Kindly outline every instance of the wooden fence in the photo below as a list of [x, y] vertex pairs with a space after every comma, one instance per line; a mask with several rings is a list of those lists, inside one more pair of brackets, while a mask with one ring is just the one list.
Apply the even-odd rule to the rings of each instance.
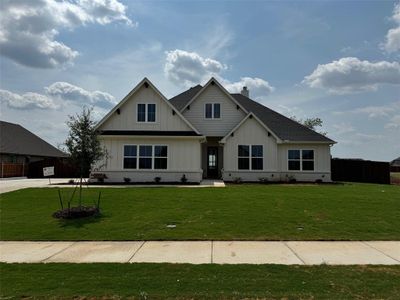
[[390, 166], [389, 162], [382, 162], [362, 160], [352, 159], [335, 159], [337, 158], [331, 160], [331, 173], [333, 181], [341, 181], [358, 182], [371, 183], [390, 184]]
[[1, 178], [14, 177], [20, 177], [27, 176], [28, 167], [26, 164], [22, 163], [13, 163], [1, 162], [1, 166], [0, 175]]
[[54, 171], [55, 175], [50, 177], [57, 178], [75, 178], [79, 177], [79, 173], [76, 167], [72, 165], [69, 159], [55, 158], [49, 158], [40, 161], [29, 163], [28, 178], [43, 178], [43, 167], [49, 167], [54, 166]]

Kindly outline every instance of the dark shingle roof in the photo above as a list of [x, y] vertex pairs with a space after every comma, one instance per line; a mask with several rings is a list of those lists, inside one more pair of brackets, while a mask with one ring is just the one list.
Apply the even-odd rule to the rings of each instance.
[[390, 165], [393, 166], [400, 166], [400, 157], [397, 158], [392, 161], [391, 161]]
[[66, 157], [67, 155], [37, 136], [20, 125], [3, 121], [0, 121], [0, 153], [14, 154], [47, 157]]
[[[282, 140], [302, 142], [329, 142], [334, 143], [334, 141], [321, 134], [318, 133], [288, 118], [241, 94], [231, 94], [240, 105], [244, 107], [247, 111], [251, 112], [255, 115]], [[202, 86], [198, 85], [170, 99], [171, 103], [179, 110], [183, 109], [186, 103], [187, 103], [201, 90]]]
[[180, 111], [186, 104], [187, 103], [202, 89], [202, 86], [201, 85], [197, 85], [193, 87], [192, 87], [189, 89], [180, 94], [170, 99], [169, 101]]
[[335, 142], [325, 136], [314, 131], [301, 124], [288, 118], [241, 94], [230, 94], [247, 110], [253, 113], [270, 129], [282, 140], [295, 141], [325, 142]]

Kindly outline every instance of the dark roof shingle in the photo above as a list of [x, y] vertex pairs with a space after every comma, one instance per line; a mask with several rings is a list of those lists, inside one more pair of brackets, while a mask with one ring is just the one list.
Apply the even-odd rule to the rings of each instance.
[[272, 131], [281, 139], [284, 140], [299, 142], [303, 141], [312, 142], [334, 142], [334, 141], [321, 134], [316, 132], [297, 122], [278, 113], [255, 101], [241, 94], [230, 94], [247, 110], [253, 113]]
[[202, 86], [201, 85], [197, 85], [177, 95], [169, 100], [179, 111], [196, 95], [202, 88]]
[[23, 127], [17, 124], [7, 122], [3, 121], [0, 121], [0, 153], [14, 154], [35, 156], [48, 157], [67, 157], [67, 155]]
[[[299, 123], [278, 113], [255, 101], [241, 94], [231, 94], [237, 102], [247, 110], [252, 113], [282, 140], [297, 142], [323, 142], [334, 143], [334, 141], [323, 135], [314, 131]], [[203, 88], [200, 84], [170, 99], [171, 103], [179, 110], [183, 109], [186, 104]]]

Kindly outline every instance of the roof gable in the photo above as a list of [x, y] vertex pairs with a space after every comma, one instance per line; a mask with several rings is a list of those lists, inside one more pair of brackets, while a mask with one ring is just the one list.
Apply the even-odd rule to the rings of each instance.
[[141, 82], [134, 87], [112, 110], [96, 125], [96, 129], [100, 129], [104, 124], [114, 116], [116, 112], [118, 113], [122, 106], [123, 106], [133, 98], [140, 90], [143, 87], [152, 89], [161, 100], [164, 103], [168, 106], [171, 110], [175, 114], [185, 123], [187, 127], [194, 131], [196, 134], [200, 134], [194, 126], [188, 121], [184, 117], [175, 106], [171, 104], [165, 96], [145, 77]]
[[271, 134], [276, 140], [278, 143], [281, 142], [282, 142], [280, 138], [279, 137], [275, 135], [275, 133], [268, 128], [260, 119], [251, 112], [246, 115], [246, 116], [242, 121], [229, 132], [226, 136], [221, 139], [220, 143], [225, 143], [228, 138], [232, 136], [238, 129], [250, 119], [254, 119], [262, 128], [266, 130], [266, 132]]
[[178, 102], [175, 98], [175, 102], [182, 108], [180, 108], [180, 112], [181, 112], [198, 98], [210, 85], [214, 85], [218, 87], [227, 97], [229, 99], [234, 103], [240, 107], [247, 114], [247, 110], [226, 90], [213, 76], [201, 89], [197, 88], [198, 92], [183, 105], [184, 101], [184, 97], [189, 97], [190, 93], [185, 95], [181, 95], [185, 93], [185, 92], [177, 96], [181, 96], [181, 98]]

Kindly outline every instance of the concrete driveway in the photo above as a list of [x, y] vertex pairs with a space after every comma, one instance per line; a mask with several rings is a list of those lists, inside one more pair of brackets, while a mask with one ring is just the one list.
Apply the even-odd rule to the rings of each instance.
[[49, 183], [49, 179], [45, 178], [41, 179], [21, 179], [17, 178], [19, 179], [1, 179], [0, 182], [0, 194], [17, 190], [25, 188], [36, 187], [52, 187], [53, 184], [60, 184], [67, 183], [71, 179], [67, 178], [54, 178], [50, 179], [51, 183], [51, 186]]
[[228, 264], [273, 264], [296, 265], [318, 265], [322, 264], [335, 265], [371, 264], [376, 265], [400, 265], [400, 241], [380, 241], [330, 242], [290, 241], [286, 242], [264, 241], [148, 241], [102, 242], [98, 241], [88, 242], [84, 241], [72, 242], [34, 242], [0, 241], [0, 261], [9, 263], [58, 262], [81, 263], [109, 262], [126, 263], [140, 263], [144, 262], [153, 263]]

